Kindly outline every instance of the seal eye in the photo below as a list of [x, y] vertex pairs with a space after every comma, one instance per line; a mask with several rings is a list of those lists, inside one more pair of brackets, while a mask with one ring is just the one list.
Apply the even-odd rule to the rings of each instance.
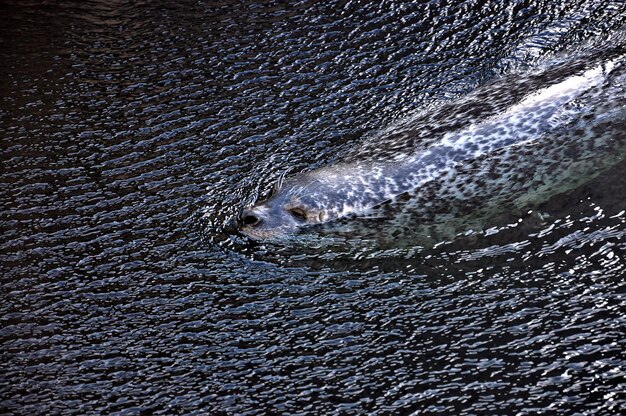
[[300, 208], [293, 208], [288, 211], [298, 220], [305, 221], [306, 219], [306, 212]]

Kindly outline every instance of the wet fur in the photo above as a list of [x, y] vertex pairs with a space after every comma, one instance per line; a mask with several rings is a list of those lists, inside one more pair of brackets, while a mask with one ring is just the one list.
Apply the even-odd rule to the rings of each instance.
[[[626, 146], [626, 62], [624, 45], [620, 45], [577, 56], [527, 75], [511, 75], [483, 87], [461, 99], [424, 113], [369, 139], [338, 163], [286, 179], [272, 200], [291, 206], [304, 206], [324, 223], [326, 230], [358, 230], [386, 239], [414, 239], [425, 234], [435, 238], [486, 226], [490, 219], [502, 214], [535, 206], [555, 194], [579, 186], [623, 159]], [[271, 230], [244, 230], [250, 236], [271, 235]], [[290, 231], [288, 226], [278, 232]]]

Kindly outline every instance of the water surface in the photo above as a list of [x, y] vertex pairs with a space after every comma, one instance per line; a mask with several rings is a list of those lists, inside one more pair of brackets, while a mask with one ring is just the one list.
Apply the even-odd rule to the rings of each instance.
[[230, 226], [241, 207], [264, 195], [286, 170], [297, 172], [331, 163], [368, 135], [434, 103], [453, 99], [501, 75], [525, 68], [567, 46], [609, 35], [626, 22], [626, 6], [620, 1], [599, 1], [425, 2], [299, 2], [288, 6], [278, 2], [108, 2], [4, 2], [0, 8], [0, 132], [1, 310], [0, 410], [6, 414], [256, 414], [271, 413], [410, 414], [618, 414], [626, 410], [625, 343], [626, 164], [622, 163], [584, 186], [542, 205], [540, 217], [528, 213], [482, 237], [469, 236], [419, 252], [385, 250], [345, 256], [341, 249], [313, 255], [297, 248], [245, 243]]

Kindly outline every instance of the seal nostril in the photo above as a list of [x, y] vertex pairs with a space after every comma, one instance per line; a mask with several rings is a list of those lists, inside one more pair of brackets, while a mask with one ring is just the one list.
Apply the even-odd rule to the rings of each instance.
[[240, 225], [244, 225], [251, 226], [258, 225], [261, 221], [260, 217], [256, 215], [254, 211], [250, 209], [244, 209], [240, 214], [238, 220]]
[[242, 220], [243, 224], [251, 226], [254, 225], [258, 224], [260, 222], [259, 218], [254, 215], [250, 214], [247, 214], [243, 216]]

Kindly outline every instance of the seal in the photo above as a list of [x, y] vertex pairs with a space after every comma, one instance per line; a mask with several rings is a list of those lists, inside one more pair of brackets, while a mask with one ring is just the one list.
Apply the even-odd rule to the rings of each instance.
[[366, 223], [393, 238], [408, 234], [418, 224], [431, 224], [430, 233], [438, 227], [459, 233], [469, 228], [482, 227], [500, 213], [532, 207], [554, 195], [577, 187], [624, 159], [626, 144], [626, 49], [623, 44], [579, 54], [558, 60], [528, 73], [508, 75], [481, 87], [457, 101], [444, 104], [375, 135], [337, 163], [290, 177], [277, 187], [269, 198], [243, 210], [239, 219], [239, 231], [255, 240], [271, 239], [291, 234], [304, 227], [334, 223]]

